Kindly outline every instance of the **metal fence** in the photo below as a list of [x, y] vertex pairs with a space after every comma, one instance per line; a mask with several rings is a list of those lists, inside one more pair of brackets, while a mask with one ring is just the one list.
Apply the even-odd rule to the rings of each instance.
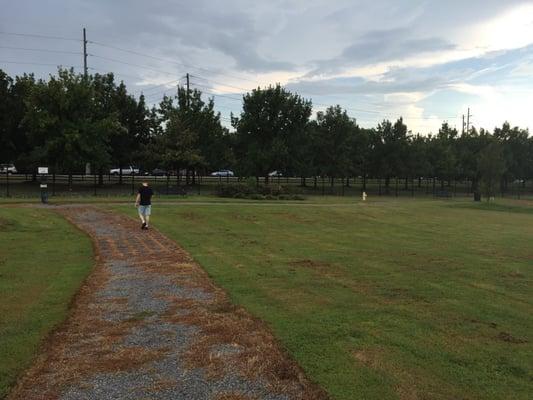
[[[142, 181], [148, 181], [158, 195], [208, 195], [216, 193], [217, 186], [244, 182], [243, 178], [229, 177], [197, 176], [188, 180], [183, 176], [153, 176], [123, 175], [122, 179], [116, 175], [79, 175], [52, 174], [42, 175], [20, 174], [1, 174], [0, 179], [0, 197], [27, 198], [40, 198], [40, 184], [47, 184], [48, 197], [59, 196], [121, 196], [134, 195]], [[381, 178], [364, 179], [360, 177], [339, 178], [319, 177], [272, 177], [268, 179], [268, 185], [279, 185], [290, 188], [294, 192], [309, 195], [360, 196], [363, 191], [373, 196], [416, 197], [435, 197], [444, 198], [472, 196], [472, 182], [468, 180], [457, 180], [441, 181], [436, 178], [392, 178], [387, 181]], [[501, 188], [498, 196], [519, 198], [533, 195], [533, 181], [521, 182], [508, 183], [506, 188]], [[266, 184], [266, 178], [260, 178], [259, 183]]]

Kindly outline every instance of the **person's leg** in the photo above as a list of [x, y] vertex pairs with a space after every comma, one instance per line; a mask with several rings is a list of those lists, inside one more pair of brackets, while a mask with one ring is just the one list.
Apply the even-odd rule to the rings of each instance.
[[142, 227], [143, 229], [146, 225], [146, 222], [145, 207], [141, 205], [141, 206], [138, 207], [138, 213], [142, 223]]
[[145, 217], [146, 228], [148, 228], [151, 212], [151, 205], [147, 205], [145, 209], [145, 213], [144, 217]]

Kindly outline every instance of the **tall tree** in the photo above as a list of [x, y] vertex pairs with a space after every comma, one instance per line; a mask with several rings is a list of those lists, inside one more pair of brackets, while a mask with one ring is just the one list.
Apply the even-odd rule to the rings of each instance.
[[28, 109], [23, 121], [33, 148], [31, 155], [34, 161], [43, 162], [69, 173], [83, 169], [85, 163], [90, 163], [96, 166], [108, 165], [110, 156], [109, 138], [120, 126], [115, 114], [100, 115], [90, 78], [75, 74], [72, 70], [59, 69], [57, 77], [52, 76], [48, 82], [38, 82], [27, 99]]
[[243, 99], [243, 110], [239, 117], [232, 117], [232, 123], [236, 130], [236, 138], [235, 151], [239, 164], [239, 168], [242, 174], [257, 177], [264, 176], [268, 181], [268, 173], [275, 170], [289, 173], [297, 169], [299, 163], [303, 159], [304, 149], [301, 144], [306, 137], [306, 129], [312, 111], [311, 102], [277, 85], [263, 89], [259, 88], [245, 95]]
[[479, 173], [481, 180], [481, 190], [488, 200], [496, 194], [501, 178], [505, 172], [505, 161], [503, 153], [503, 148], [501, 144], [494, 140], [480, 152], [477, 160]]
[[316, 120], [312, 122], [314, 129], [314, 136], [313, 138], [317, 153], [315, 160], [319, 174], [331, 177], [348, 177], [353, 167], [352, 156], [352, 146], [356, 146], [356, 137], [359, 132], [359, 128], [353, 119], [348, 116], [347, 112], [338, 105], [330, 107], [324, 112], [318, 112]]

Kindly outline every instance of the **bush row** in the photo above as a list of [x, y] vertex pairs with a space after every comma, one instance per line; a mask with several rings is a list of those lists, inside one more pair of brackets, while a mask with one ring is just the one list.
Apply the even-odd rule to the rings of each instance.
[[219, 197], [248, 199], [259, 200], [305, 200], [298, 188], [292, 187], [286, 187], [279, 185], [258, 185], [253, 181], [243, 183], [227, 184], [217, 186], [216, 193]]

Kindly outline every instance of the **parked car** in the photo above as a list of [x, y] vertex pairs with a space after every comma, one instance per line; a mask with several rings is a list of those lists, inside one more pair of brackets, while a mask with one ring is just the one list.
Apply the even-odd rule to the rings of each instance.
[[276, 170], [271, 172], [267, 175], [270, 177], [282, 177], [283, 175], [283, 173], [279, 171]]
[[5, 174], [13, 174], [17, 173], [17, 170], [14, 164], [0, 164], [0, 173]]
[[220, 171], [216, 171], [210, 174], [211, 176], [224, 177], [233, 177], [234, 175], [234, 173], [230, 170], [218, 170]]
[[166, 176], [168, 174], [166, 170], [161, 169], [157, 168], [156, 168], [152, 170], [151, 175], [154, 176]]
[[[139, 174], [139, 170], [138, 167], [130, 166], [126, 168], [122, 168], [122, 175], [126, 175]], [[116, 169], [111, 169], [109, 173], [112, 175], [120, 175], [120, 168], [114, 168]]]

